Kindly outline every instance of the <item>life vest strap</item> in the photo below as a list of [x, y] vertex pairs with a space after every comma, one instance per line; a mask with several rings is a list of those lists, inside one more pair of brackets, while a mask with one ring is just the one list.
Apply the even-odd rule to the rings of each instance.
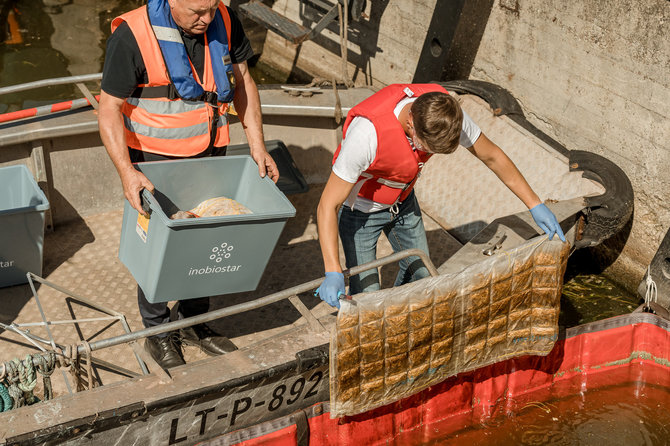
[[138, 87], [132, 92], [130, 96], [136, 98], [146, 98], [151, 99], [166, 98], [170, 100], [180, 98], [175, 87], [172, 83], [168, 85], [157, 86], [147, 87]]
[[[130, 96], [135, 98], [152, 99], [166, 98], [169, 100], [179, 99], [180, 98], [177, 90], [173, 83], [168, 85], [145, 87], [138, 87], [132, 92]], [[218, 106], [218, 96], [216, 92], [206, 91], [196, 100], [200, 100], [214, 106]]]

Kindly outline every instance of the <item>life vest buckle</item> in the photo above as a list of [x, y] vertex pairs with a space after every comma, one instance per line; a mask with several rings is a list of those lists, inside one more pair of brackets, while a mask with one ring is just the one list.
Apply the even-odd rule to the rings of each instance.
[[201, 99], [205, 102], [213, 106], [214, 107], [218, 107], [218, 96], [216, 92], [206, 91], [203, 94]]
[[167, 92], [166, 96], [168, 100], [175, 100], [180, 98], [176, 87], [173, 83], [170, 83], [167, 87]]

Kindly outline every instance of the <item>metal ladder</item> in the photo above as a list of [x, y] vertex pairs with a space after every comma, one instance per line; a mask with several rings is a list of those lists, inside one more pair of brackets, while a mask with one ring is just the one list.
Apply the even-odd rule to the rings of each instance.
[[[285, 16], [275, 11], [260, 0], [251, 0], [247, 2], [239, 5], [240, 12], [250, 19], [285, 38], [293, 43], [298, 44], [315, 37], [338, 16], [338, 6], [344, 4], [344, 0], [337, 0], [334, 4], [326, 0], [299, 0], [304, 5], [308, 5], [312, 7], [323, 14], [312, 29], [297, 23]], [[365, 0], [349, 0], [348, 6], [351, 18], [357, 21], [362, 15]]]

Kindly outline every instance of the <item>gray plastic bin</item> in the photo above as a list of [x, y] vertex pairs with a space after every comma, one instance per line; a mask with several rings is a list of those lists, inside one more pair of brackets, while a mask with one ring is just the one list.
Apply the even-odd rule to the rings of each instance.
[[[148, 222], [125, 201], [119, 257], [138, 283], [149, 302], [161, 302], [255, 290], [288, 218], [295, 216], [295, 209], [284, 195], [268, 177], [262, 178], [258, 175], [258, 168], [250, 156], [228, 156], [220, 157], [139, 163], [137, 167], [155, 186], [154, 196], [146, 191], [142, 192], [143, 199], [149, 204], [151, 214]], [[220, 196], [231, 198], [248, 207], [254, 213], [245, 215], [170, 220], [169, 216], [177, 210], [190, 210], [204, 200]]]
[[0, 287], [22, 284], [27, 282], [26, 272], [32, 272], [40, 277], [42, 273], [45, 211], [49, 208], [49, 204], [44, 194], [30, 172], [25, 165], [17, 165], [0, 168], [0, 238]]

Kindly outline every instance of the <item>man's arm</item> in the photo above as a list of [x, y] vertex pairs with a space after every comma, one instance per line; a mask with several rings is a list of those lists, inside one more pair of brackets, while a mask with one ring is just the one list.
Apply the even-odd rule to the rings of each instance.
[[483, 162], [492, 171], [497, 175], [500, 179], [529, 209], [542, 202], [534, 192], [516, 166], [506, 154], [494, 143], [482, 133], [473, 146], [468, 148], [469, 151]]
[[335, 173], [331, 173], [320, 199], [317, 209], [317, 226], [320, 244], [326, 272], [342, 272], [339, 255], [338, 234], [338, 220], [337, 216], [339, 209], [351, 191], [354, 185], [341, 179]]
[[552, 240], [554, 233], [558, 234], [561, 240], [565, 242], [565, 238], [561, 228], [555, 216], [551, 212], [541, 201], [537, 195], [532, 189], [511, 159], [495, 144], [482, 133], [472, 146], [468, 148], [469, 151], [487, 165], [487, 167], [497, 175], [500, 179], [527, 207], [530, 211], [535, 221], [541, 228]]
[[338, 297], [345, 292], [341, 266], [340, 262], [338, 238], [339, 238], [337, 214], [341, 206], [353, 188], [354, 184], [344, 181], [335, 174], [332, 171], [322, 194], [317, 209], [317, 225], [320, 245], [326, 274], [326, 278], [317, 291], [322, 300], [333, 306], [339, 307]]
[[264, 141], [259, 93], [256, 85], [248, 69], [247, 62], [233, 64], [233, 68], [236, 84], [233, 102], [237, 113], [245, 132], [250, 149], [251, 155], [259, 167], [259, 175], [263, 178], [266, 174], [276, 183], [279, 177], [279, 172], [276, 164], [265, 148]]
[[121, 180], [125, 197], [134, 209], [145, 215], [141, 207], [140, 196], [141, 190], [145, 188], [152, 193], [155, 188], [145, 175], [135, 169], [131, 163], [125, 139], [121, 109], [125, 99], [118, 98], [101, 91], [98, 116], [99, 129], [102, 141], [111, 159], [115, 166]]

